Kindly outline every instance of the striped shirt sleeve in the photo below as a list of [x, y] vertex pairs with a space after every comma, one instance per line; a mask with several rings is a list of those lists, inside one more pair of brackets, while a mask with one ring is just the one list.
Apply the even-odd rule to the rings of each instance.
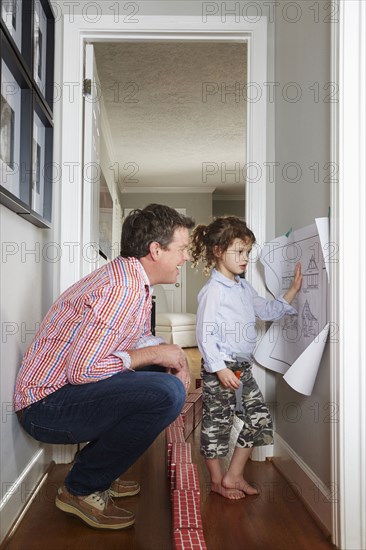
[[94, 382], [111, 376], [125, 369], [122, 359], [112, 354], [119, 348], [132, 349], [135, 336], [134, 328], [138, 322], [139, 308], [141, 311], [141, 296], [135, 292], [131, 292], [132, 289], [112, 286], [103, 288], [93, 294], [92, 298], [86, 306], [83, 317], [73, 334], [65, 366], [67, 379], [72, 384], [80, 384]]

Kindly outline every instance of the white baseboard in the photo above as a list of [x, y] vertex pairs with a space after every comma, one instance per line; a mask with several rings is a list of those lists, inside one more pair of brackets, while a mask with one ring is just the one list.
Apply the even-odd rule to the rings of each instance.
[[49, 453], [43, 449], [39, 449], [35, 454], [18, 478], [11, 484], [7, 487], [2, 486], [2, 491], [3, 495], [0, 502], [1, 525], [0, 526], [0, 545], [8, 534], [16, 521], [36, 494], [35, 489], [38, 489], [38, 484], [44, 475], [50, 464]]
[[322, 529], [325, 534], [330, 536], [332, 531], [332, 504], [337, 496], [332, 493], [330, 488], [326, 486], [306, 464], [286, 442], [282, 437], [275, 433], [274, 456], [271, 461], [281, 473], [301, 499], [308, 510]]
[[52, 461], [58, 464], [64, 464], [71, 463], [77, 449], [77, 445], [52, 445], [38, 450], [17, 479], [12, 483], [2, 487], [2, 497], [0, 501], [0, 512], [1, 516], [0, 535], [0, 544], [22, 517], [32, 501], [37, 497], [36, 495], [40, 487], [40, 481], [49, 467]]
[[251, 458], [252, 461], [264, 461], [268, 458], [272, 458], [273, 456], [274, 450], [274, 446], [272, 445], [266, 445], [264, 446], [254, 447], [250, 458]]
[[[69, 464], [74, 460], [75, 454], [77, 451], [77, 445], [52, 445], [52, 460], [57, 464]], [[85, 445], [86, 444], [81, 444], [81, 447]]]

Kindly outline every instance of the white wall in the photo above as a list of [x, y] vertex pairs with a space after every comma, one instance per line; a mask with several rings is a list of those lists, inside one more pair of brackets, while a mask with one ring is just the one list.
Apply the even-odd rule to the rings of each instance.
[[[36, 328], [59, 293], [60, 258], [62, 254], [70, 254], [70, 248], [63, 248], [59, 238], [60, 210], [60, 167], [59, 157], [60, 127], [56, 122], [54, 130], [54, 162], [59, 167], [54, 171], [52, 229], [40, 229], [3, 206], [0, 206], [1, 259], [1, 362], [0, 379], [2, 415], [0, 442], [1, 483], [0, 506], [1, 519], [0, 528], [0, 543], [29, 498], [34, 488], [52, 460], [52, 446], [40, 444], [26, 434], [19, 424], [12, 407], [14, 384], [22, 357], [33, 339]], [[61, 21], [56, 26], [55, 82], [61, 82], [60, 65], [61, 58], [59, 34]], [[55, 101], [54, 107], [55, 121], [60, 119], [60, 101]]]
[[[58, 261], [60, 250], [52, 241], [52, 233], [48, 230], [38, 228], [1, 205], [0, 207], [0, 220], [2, 244], [1, 273], [1, 328], [2, 332], [1, 343], [1, 404], [2, 408], [0, 458], [1, 466], [0, 482], [1, 490], [0, 508], [5, 507], [2, 511], [1, 532], [1, 540], [9, 528], [16, 514], [24, 504], [34, 483], [43, 472], [46, 465], [49, 460], [42, 450], [42, 446], [26, 434], [21, 428], [13, 411], [12, 403], [14, 384], [22, 357], [33, 339], [37, 327], [52, 302], [54, 261]], [[36, 455], [39, 462], [36, 472], [31, 472], [31, 478], [25, 477], [18, 487], [13, 485], [27, 469]]]
[[[277, 167], [275, 186], [276, 216], [276, 235], [284, 234], [290, 227], [294, 229], [311, 224], [315, 217], [327, 216], [330, 202], [329, 168], [330, 154], [330, 104], [327, 96], [333, 90], [329, 87], [330, 69], [331, 25], [323, 21], [329, 13], [320, 2], [319, 23], [307, 3], [297, 3], [302, 8], [302, 14], [298, 22], [289, 22], [281, 15], [276, 18], [275, 47], [275, 78], [276, 84], [275, 119], [276, 137], [275, 142]], [[291, 448], [322, 482], [328, 485], [331, 479], [330, 466], [330, 442], [331, 412], [335, 411], [334, 421], [337, 417], [336, 404], [330, 404], [330, 370], [329, 349], [326, 349], [312, 396], [305, 397], [294, 391], [279, 376], [277, 382], [277, 404], [276, 431]], [[296, 19], [294, 10], [286, 14], [287, 18]], [[316, 182], [318, 165], [320, 182]], [[294, 182], [285, 180], [295, 180], [298, 175], [300, 181]]]

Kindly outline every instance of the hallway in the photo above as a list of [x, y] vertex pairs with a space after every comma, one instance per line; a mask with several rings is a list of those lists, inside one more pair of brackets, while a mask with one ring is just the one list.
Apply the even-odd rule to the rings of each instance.
[[[157, 202], [183, 209], [199, 223], [207, 223], [213, 216], [228, 213], [233, 205], [255, 233], [259, 249], [266, 241], [329, 215], [330, 237], [323, 247], [330, 267], [328, 309], [331, 330], [312, 396], [298, 396], [278, 375], [274, 386], [266, 373], [258, 385], [269, 390], [266, 399], [271, 402], [275, 393], [282, 415], [278, 415], [277, 442], [288, 459], [297, 459], [309, 489], [299, 482], [313, 514], [324, 507], [329, 511], [323, 524], [340, 550], [366, 549], [366, 369], [365, 218], [366, 68], [366, 2], [360, 0], [278, 1], [201, 2], [197, 0], [100, 1], [32, 0], [0, 0], [2, 106], [0, 163], [5, 170], [1, 183], [0, 227], [2, 240], [2, 326], [0, 387], [2, 407], [1, 451], [0, 548], [39, 479], [54, 456], [23, 432], [11, 404], [20, 362], [46, 312], [59, 294], [93, 268], [96, 225], [88, 222], [95, 213], [99, 190], [90, 195], [90, 165], [84, 154], [84, 125], [89, 83], [84, 81], [84, 47], [93, 42], [126, 43], [126, 58], [133, 43], [198, 43], [248, 46], [246, 75], [231, 70], [229, 64], [219, 74], [217, 58], [206, 67], [193, 91], [182, 77], [180, 86], [173, 86], [173, 78], [158, 65], [148, 89], [144, 70], [117, 76], [112, 65], [113, 85], [103, 97], [117, 112], [128, 111], [133, 126], [126, 142], [116, 152], [108, 123], [101, 130], [101, 158], [97, 168], [102, 169], [114, 207], [106, 214], [111, 255], [117, 255], [124, 210]], [[164, 471], [164, 450], [160, 439], [130, 473], [143, 482], [142, 495], [130, 504], [140, 509], [137, 525], [130, 533], [97, 533], [58, 513], [53, 504], [55, 492], [66, 471], [57, 465], [28, 511], [8, 548], [113, 548], [170, 548], [170, 515]], [[199, 465], [202, 487], [202, 513], [209, 550], [240, 548], [304, 548], [327, 544], [300, 504], [295, 503], [271, 462], [250, 464], [253, 480], [262, 485], [262, 496], [234, 505], [206, 492], [205, 475], [194, 434], [194, 452]], [[232, 157], [233, 142], [239, 135], [216, 122], [219, 109], [236, 112], [244, 101], [249, 131], [243, 148]], [[200, 273], [187, 269], [187, 311], [195, 312], [197, 294], [203, 283]], [[151, 106], [163, 133], [158, 141], [149, 116], [137, 132], [134, 115]], [[134, 141], [138, 151], [161, 144], [152, 162], [139, 163], [130, 148]], [[246, 190], [235, 196], [226, 192], [246, 168]], [[259, 269], [250, 281], [261, 296], [268, 295]], [[194, 63], [177, 55], [170, 64], [174, 70]], [[169, 153], [177, 142], [181, 162], [179, 171]], [[211, 155], [219, 140], [228, 147], [219, 159]], [[197, 145], [196, 137], [210, 128], [214, 130]], [[199, 110], [203, 117], [195, 114], [191, 105], [196, 97]], [[125, 128], [113, 115], [109, 123]], [[201, 145], [209, 148], [200, 161]], [[160, 187], [162, 175], [167, 176], [165, 187]]]

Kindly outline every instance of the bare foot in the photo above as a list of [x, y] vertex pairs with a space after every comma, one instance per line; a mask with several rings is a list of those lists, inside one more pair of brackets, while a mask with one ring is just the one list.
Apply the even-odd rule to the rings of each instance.
[[226, 474], [223, 477], [221, 484], [224, 488], [228, 490], [238, 490], [248, 495], [256, 495], [260, 493], [255, 487], [251, 485], [242, 477], [235, 478]]
[[211, 485], [211, 489], [212, 491], [217, 493], [226, 498], [234, 500], [245, 498], [245, 494], [240, 490], [231, 488], [227, 488], [225, 487], [220, 483], [216, 483], [212, 482]]

